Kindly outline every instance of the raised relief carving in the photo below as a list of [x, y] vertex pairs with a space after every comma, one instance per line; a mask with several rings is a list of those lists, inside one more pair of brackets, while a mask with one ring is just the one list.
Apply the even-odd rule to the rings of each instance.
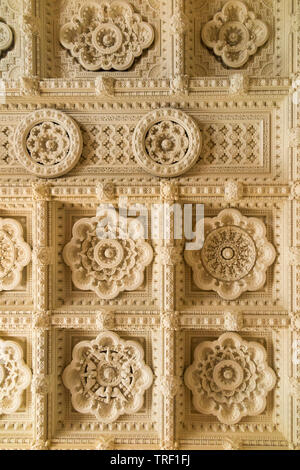
[[13, 34], [11, 29], [7, 24], [0, 20], [0, 58], [1, 58], [2, 53], [8, 49], [9, 49], [12, 44], [13, 40]]
[[238, 312], [229, 312], [229, 311], [224, 313], [224, 329], [228, 331], [238, 331], [242, 329], [243, 327], [243, 317], [242, 313]]
[[40, 83], [38, 77], [30, 76], [23, 76], [19, 78], [20, 86], [20, 94], [23, 96], [39, 96], [40, 94]]
[[114, 440], [115, 440], [113, 436], [101, 436], [98, 440], [98, 442], [96, 446], [96, 450], [114, 450], [115, 446], [114, 445]]
[[192, 118], [186, 114], [179, 110], [170, 108], [162, 108], [149, 113], [140, 120], [135, 129], [133, 137], [133, 150], [138, 163], [144, 170], [156, 176], [167, 177], [174, 177], [186, 172], [195, 164], [199, 156], [201, 150], [202, 142], [201, 132]]
[[266, 399], [268, 392], [274, 388], [276, 381], [275, 372], [268, 366], [266, 358], [266, 351], [263, 346], [255, 342], [249, 342], [244, 340], [238, 335], [234, 333], [225, 333], [215, 341], [205, 341], [199, 344], [195, 351], [193, 364], [186, 370], [184, 378], [186, 386], [192, 391], [194, 407], [201, 413], [214, 415], [223, 423], [228, 425], [237, 423], [245, 416], [255, 416], [261, 414], [266, 406]]
[[31, 373], [29, 367], [24, 363], [23, 356], [23, 351], [20, 345], [13, 341], [0, 339], [0, 415], [13, 413], [17, 411], [21, 405], [23, 391], [30, 385], [31, 377]]
[[243, 184], [239, 182], [233, 181], [235, 180], [229, 180], [225, 183], [224, 188], [224, 198], [226, 202], [231, 203], [235, 203], [239, 201], [243, 196]]
[[81, 155], [82, 149], [82, 137], [79, 127], [72, 118], [65, 114], [54, 109], [42, 109], [29, 114], [21, 121], [16, 130], [14, 143], [15, 145], [15, 153], [21, 165], [30, 172], [42, 178], [52, 178], [60, 176], [70, 171], [77, 163]]
[[98, 3], [91, 1], [86, 2], [79, 10], [78, 15], [74, 16], [71, 21], [63, 26], [60, 31], [60, 41], [63, 47], [69, 50], [72, 56], [76, 58], [83, 68], [88, 71], [107, 70], [113, 69], [122, 71], [130, 68], [136, 58], [142, 54], [144, 49], [148, 48], [152, 43], [154, 39], [154, 31], [151, 25], [143, 21], [140, 15], [136, 13], [129, 2], [121, 0], [111, 2], [103, 1]]
[[[129, 219], [127, 231], [125, 233], [126, 221], [122, 216], [118, 217], [118, 224], [115, 211], [104, 211], [96, 217], [80, 219], [73, 227], [73, 239], [64, 247], [63, 256], [66, 263], [72, 269], [72, 281], [77, 288], [84, 290], [93, 290], [101, 299], [112, 299], [118, 296], [119, 292], [136, 290], [143, 283], [145, 267], [151, 263], [153, 256], [153, 251], [151, 247], [144, 239], [144, 229], [142, 223], [137, 219]], [[116, 238], [108, 238], [115, 235], [116, 233]]]
[[144, 393], [152, 384], [153, 375], [150, 368], [145, 364], [143, 348], [135, 341], [124, 341], [115, 333], [107, 331], [99, 334], [95, 340], [79, 342], [73, 349], [72, 361], [63, 372], [63, 381], [66, 387], [71, 391], [73, 408], [80, 413], [93, 414], [100, 422], [109, 423], [116, 421], [120, 415], [137, 413], [143, 405]]
[[215, 55], [220, 57], [225, 65], [232, 68], [240, 68], [247, 62], [250, 56], [256, 53], [258, 48], [267, 42], [269, 36], [269, 32], [267, 24], [257, 18], [253, 12], [248, 10], [247, 6], [243, 3], [236, 0], [226, 2], [221, 11], [215, 14], [213, 20], [205, 24], [201, 32], [202, 40], [207, 47], [213, 49]]
[[248, 92], [249, 84], [249, 78], [243, 74], [241, 73], [235, 73], [231, 75], [230, 75], [229, 79], [230, 81], [229, 92], [234, 95], [242, 95]]
[[95, 81], [95, 89], [96, 95], [104, 97], [113, 97], [114, 95], [114, 87], [115, 81], [113, 78], [109, 77], [97, 77]]
[[[201, 250], [195, 250], [185, 251], [185, 261], [192, 267], [194, 283], [202, 290], [213, 290], [226, 300], [232, 300], [238, 298], [244, 291], [254, 291], [260, 289], [265, 284], [267, 268], [274, 262], [276, 254], [274, 246], [266, 240], [266, 228], [263, 222], [256, 218], [245, 217], [238, 211], [234, 209], [224, 209], [217, 217], [204, 219], [204, 243]], [[200, 231], [201, 220], [195, 230]]]
[[5, 291], [12, 290], [20, 284], [21, 280], [21, 274], [24, 267], [28, 265], [31, 259], [31, 247], [23, 240], [23, 229], [20, 223], [13, 219], [6, 219], [0, 218], [0, 291]]

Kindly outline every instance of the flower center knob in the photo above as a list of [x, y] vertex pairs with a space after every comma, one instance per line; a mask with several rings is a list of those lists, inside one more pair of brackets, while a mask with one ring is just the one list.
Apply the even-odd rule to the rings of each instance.
[[109, 47], [113, 46], [114, 42], [114, 39], [112, 34], [110, 33], [108, 33], [104, 35], [102, 39], [102, 42], [104, 46]]
[[46, 149], [50, 151], [53, 151], [57, 149], [57, 144], [55, 140], [53, 139], [51, 139], [46, 142]]
[[243, 380], [244, 374], [242, 367], [235, 361], [231, 360], [222, 360], [214, 367], [213, 372], [213, 379], [216, 385], [222, 390], [234, 390], [239, 387]]
[[113, 258], [115, 254], [115, 250], [112, 248], [107, 248], [104, 253], [104, 254], [106, 258], [111, 259]]
[[229, 42], [232, 43], [236, 43], [238, 39], [238, 34], [235, 32], [233, 32], [229, 34]]
[[171, 150], [172, 146], [172, 142], [171, 139], [165, 138], [166, 139], [162, 140], [161, 144], [161, 148], [165, 151], [167, 151]]
[[225, 379], [228, 380], [232, 379], [233, 375], [233, 371], [232, 370], [228, 368], [228, 369], [225, 370], [223, 374]]
[[224, 249], [223, 247], [222, 253], [222, 257], [226, 260], [231, 260], [234, 256], [234, 250], [230, 247], [225, 247]]
[[116, 376], [116, 372], [114, 368], [112, 367], [108, 367], [103, 370], [103, 376], [106, 380], [110, 381], [114, 380]]

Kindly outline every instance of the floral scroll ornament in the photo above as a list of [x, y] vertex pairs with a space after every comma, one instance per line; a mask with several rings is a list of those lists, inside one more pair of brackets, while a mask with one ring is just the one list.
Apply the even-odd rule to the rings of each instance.
[[[244, 291], [254, 291], [260, 289], [265, 284], [267, 268], [274, 262], [276, 254], [274, 246], [266, 240], [266, 228], [263, 222], [256, 218], [245, 217], [238, 211], [234, 209], [224, 209], [217, 217], [204, 219], [204, 243], [201, 250], [185, 251], [185, 261], [192, 267], [194, 283], [202, 290], [211, 290], [216, 292], [223, 298], [227, 300], [233, 300], [239, 297]], [[200, 226], [195, 230], [200, 231]]]
[[80, 413], [87, 414], [93, 414], [100, 422], [109, 423], [116, 421], [120, 415], [137, 413], [143, 405], [144, 393], [152, 384], [153, 376], [151, 369], [144, 363], [144, 351], [140, 344], [134, 341], [124, 341], [116, 334], [108, 330], [99, 334], [95, 340], [79, 342], [73, 349], [72, 360], [63, 373], [63, 381], [66, 387], [71, 391], [73, 408]]
[[144, 239], [144, 227], [138, 219], [128, 219], [128, 225], [126, 230], [126, 220], [114, 211], [105, 209], [98, 212], [98, 217], [79, 219], [73, 227], [73, 239], [64, 247], [63, 256], [65, 261], [72, 271], [72, 281], [77, 288], [84, 290], [93, 290], [101, 299], [114, 299], [121, 291], [134, 291], [143, 284], [145, 267], [151, 263], [153, 256], [153, 251], [151, 247]]
[[193, 399], [193, 404], [200, 413], [215, 415], [223, 423], [229, 425], [235, 424], [246, 416], [255, 416], [262, 413], [266, 406], [266, 399], [268, 392], [274, 388], [276, 381], [275, 373], [267, 364], [267, 356], [265, 348], [258, 343], [245, 341], [235, 333], [225, 333], [215, 341], [206, 341], [199, 344], [194, 353], [194, 362], [185, 372], [185, 384], [192, 391]]
[[22, 395], [23, 391], [29, 386], [31, 379], [31, 373], [29, 367], [23, 362], [23, 351], [20, 345], [13, 341], [5, 340], [0, 339], [0, 415], [5, 414], [10, 414], [15, 412], [21, 407]]
[[1, 59], [2, 52], [6, 51], [12, 45], [13, 39], [13, 34], [11, 29], [7, 24], [2, 21], [0, 21], [0, 57]]
[[89, 71], [106, 70], [114, 69], [119, 70], [126, 70], [133, 64], [134, 60], [142, 54], [143, 50], [149, 47], [152, 43], [154, 39], [154, 32], [152, 26], [143, 21], [140, 15], [134, 12], [133, 7], [126, 1], [118, 0], [111, 3], [106, 1], [102, 1], [98, 3], [91, 1], [86, 2], [79, 10], [78, 15], [74, 16], [71, 21], [63, 26], [60, 31], [60, 41], [63, 47], [69, 50], [72, 56], [76, 58], [83, 68]]
[[246, 63], [251, 55], [254, 55], [259, 47], [266, 43], [269, 37], [268, 26], [262, 21], [257, 19], [254, 13], [248, 10], [245, 4], [236, 0], [226, 2], [220, 12], [216, 13], [212, 21], [205, 24], [202, 30], [202, 39], [205, 45], [213, 50], [216, 55], [220, 57], [225, 65], [232, 68], [240, 68]]
[[23, 229], [20, 223], [13, 219], [4, 219], [0, 218], [0, 291], [6, 290], [4, 291], [12, 290], [20, 284], [21, 280], [21, 274], [24, 267], [29, 264], [31, 257], [31, 248], [23, 239]]

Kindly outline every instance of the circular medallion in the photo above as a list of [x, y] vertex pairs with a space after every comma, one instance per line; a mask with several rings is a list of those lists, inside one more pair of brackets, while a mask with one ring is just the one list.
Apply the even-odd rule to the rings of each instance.
[[92, 39], [94, 47], [103, 54], [112, 54], [116, 52], [122, 45], [123, 38], [121, 30], [117, 26], [112, 23], [103, 23], [98, 26], [95, 30], [93, 34], [93, 39]]
[[136, 159], [139, 165], [146, 171], [156, 176], [165, 177], [174, 177], [184, 173], [190, 169], [196, 162], [201, 151], [202, 139], [200, 131], [193, 119], [181, 111], [175, 109], [167, 108], [157, 110], [148, 114], [139, 121], [134, 132], [133, 139], [133, 148]]
[[95, 260], [100, 267], [105, 269], [106, 268], [111, 269], [116, 267], [120, 264], [123, 259], [124, 253], [123, 247], [122, 247], [121, 243], [116, 240], [108, 239], [103, 239], [98, 242], [94, 249], [94, 256]]
[[243, 370], [241, 366], [236, 362], [232, 360], [223, 360], [216, 365], [213, 370], [213, 378], [215, 383], [220, 389], [225, 390], [231, 391], [236, 389], [242, 383], [244, 376]]
[[79, 127], [72, 118], [61, 112], [53, 109], [42, 109], [28, 115], [20, 123], [16, 130], [15, 137], [15, 153], [20, 163], [30, 172], [42, 178], [52, 178], [60, 176], [71, 170], [77, 163], [81, 155], [82, 147], [82, 137]]
[[205, 239], [203, 247], [201, 251], [201, 258], [204, 267], [212, 277], [224, 282], [230, 282], [239, 280], [247, 276], [254, 266], [256, 261], [256, 249], [254, 241], [246, 231], [236, 226], [229, 225], [215, 229], [209, 233]]
[[6, 24], [2, 22], [0, 22], [0, 51], [8, 49], [11, 45], [13, 40], [13, 34], [11, 28]]
[[230, 21], [223, 25], [223, 26], [220, 30], [219, 35], [219, 39], [222, 43], [226, 43], [230, 48], [230, 52], [238, 52], [244, 50], [249, 40], [249, 33], [246, 27], [242, 23], [235, 21]]
[[5, 231], [0, 230], [0, 279], [3, 279], [12, 269], [14, 265], [15, 261], [15, 248], [13, 242]]

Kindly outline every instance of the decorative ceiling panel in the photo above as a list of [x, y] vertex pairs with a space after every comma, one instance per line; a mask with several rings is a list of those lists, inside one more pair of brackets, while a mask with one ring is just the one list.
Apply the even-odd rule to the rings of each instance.
[[299, 76], [300, 0], [144, 0], [2, 0], [0, 7], [0, 449], [62, 450], [87, 449], [109, 450], [300, 449], [300, 179]]

